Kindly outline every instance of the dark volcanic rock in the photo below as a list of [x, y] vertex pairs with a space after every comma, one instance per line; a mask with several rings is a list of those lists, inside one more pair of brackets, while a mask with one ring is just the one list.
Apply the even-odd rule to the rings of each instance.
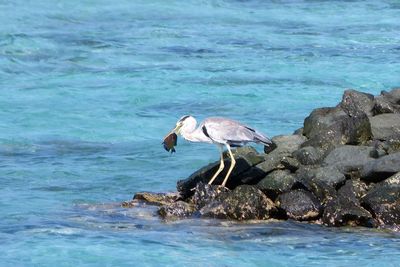
[[272, 138], [272, 141], [277, 145], [277, 149], [274, 152], [282, 154], [290, 155], [295, 151], [300, 148], [300, 147], [306, 140], [305, 136], [299, 135], [280, 135]]
[[358, 205], [360, 204], [360, 200], [367, 192], [368, 186], [363, 182], [359, 180], [350, 179], [352, 180], [347, 180], [345, 184], [338, 190], [338, 194], [340, 197], [344, 197], [349, 199], [352, 202]]
[[395, 103], [389, 98], [385, 96], [377, 96], [375, 99], [374, 113], [376, 114], [391, 113], [400, 113], [400, 105]]
[[307, 191], [299, 189], [281, 194], [276, 201], [278, 206], [285, 211], [288, 217], [297, 220], [311, 220], [316, 219], [319, 215], [321, 211], [321, 206], [319, 202], [313, 194]]
[[398, 134], [391, 136], [387, 137], [384, 143], [386, 150], [387, 153], [390, 154], [398, 152], [400, 152], [400, 134]]
[[382, 140], [386, 140], [390, 137], [392, 136], [399, 135], [400, 133], [400, 115], [398, 114], [382, 114], [369, 118], [371, 126], [372, 134], [374, 139]]
[[221, 194], [211, 202], [206, 205], [199, 211], [202, 216], [224, 219], [246, 220], [255, 219], [266, 219], [270, 218], [272, 214], [276, 212], [276, 208], [273, 202], [269, 199], [259, 190], [253, 186], [247, 185], [242, 185], [237, 187], [231, 192]]
[[178, 202], [171, 203], [161, 206], [158, 212], [161, 217], [165, 219], [171, 219], [188, 217], [192, 215], [195, 210], [193, 205], [183, 201], [176, 201]]
[[346, 177], [334, 167], [301, 167], [295, 174], [296, 180], [296, 184], [298, 187], [306, 189], [314, 194], [321, 202], [321, 203], [325, 203], [336, 196], [336, 188], [345, 183]]
[[377, 152], [375, 148], [366, 146], [358, 146], [346, 145], [334, 149], [327, 155], [323, 162], [323, 166], [333, 166], [337, 168], [343, 172], [348, 172], [352, 171], [359, 170], [365, 165], [373, 162]]
[[319, 164], [323, 156], [323, 155], [322, 151], [321, 151], [316, 148], [311, 146], [307, 146], [299, 149], [293, 152], [293, 157], [297, 159], [302, 165], [312, 165]]
[[383, 180], [400, 171], [400, 152], [384, 156], [364, 165], [361, 170], [361, 175], [362, 179], [367, 181], [378, 182]]
[[371, 127], [367, 115], [364, 113], [360, 113], [355, 116], [349, 116], [341, 107], [337, 107], [333, 108], [321, 108], [313, 110], [311, 114], [304, 120], [304, 135], [310, 139], [303, 144], [302, 147], [310, 146], [322, 148], [324, 151], [328, 151], [337, 146], [347, 144], [362, 144], [367, 142], [371, 136]]
[[[254, 148], [246, 147], [242, 147], [244, 148], [239, 148], [233, 151], [235, 157], [236, 163], [235, 167], [232, 172], [227, 183], [227, 187], [232, 188], [238, 185], [243, 183], [241, 180], [241, 174], [249, 170], [253, 166], [259, 163], [264, 160], [264, 156], [260, 156]], [[221, 162], [217, 161], [202, 168], [195, 172], [187, 179], [178, 181], [177, 185], [177, 189], [180, 193], [184, 199], [190, 197], [195, 192], [190, 189], [193, 189], [198, 182], [208, 183], [211, 178], [216, 172], [218, 169], [220, 163]], [[231, 163], [229, 159], [225, 155], [224, 159], [225, 168], [213, 183], [216, 184], [221, 184], [228, 170]]]
[[322, 219], [323, 223], [329, 226], [357, 225], [372, 227], [374, 225], [374, 221], [372, 215], [368, 211], [349, 199], [340, 195], [338, 197], [329, 201], [326, 206], [323, 214]]
[[200, 182], [196, 186], [194, 190], [194, 194], [191, 200], [197, 210], [199, 210], [206, 205], [216, 199], [220, 199], [222, 194], [223, 199], [225, 195], [230, 192], [227, 188], [215, 185], [211, 185]]
[[374, 107], [374, 96], [370, 94], [359, 92], [355, 90], [349, 89], [344, 92], [342, 100], [340, 104], [339, 104], [341, 107], [348, 115], [352, 117], [360, 115], [361, 113], [365, 113], [366, 115], [370, 116], [374, 115], [372, 111]]
[[262, 191], [269, 197], [272, 199], [274, 199], [281, 193], [289, 191], [292, 188], [296, 181], [294, 175], [287, 170], [277, 170], [270, 173], [257, 184], [257, 187]]
[[375, 185], [375, 187], [368, 191], [368, 193], [363, 197], [362, 202], [365, 207], [372, 212], [380, 225], [395, 225], [400, 226], [400, 173], [397, 174], [382, 182]]

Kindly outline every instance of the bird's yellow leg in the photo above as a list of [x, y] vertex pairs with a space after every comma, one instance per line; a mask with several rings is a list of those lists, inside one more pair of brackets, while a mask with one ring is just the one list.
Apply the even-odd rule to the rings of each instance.
[[225, 187], [227, 181], [236, 163], [235, 159], [233, 155], [229, 145], [226, 145], [227, 148], [231, 159], [231, 165], [223, 182], [221, 185], [224, 187]]
[[217, 171], [209, 181], [209, 182], [207, 183], [211, 185], [212, 183], [224, 168], [224, 164], [223, 155], [222, 147], [220, 146], [219, 146], [221, 158], [220, 160], [220, 164], [218, 169]]

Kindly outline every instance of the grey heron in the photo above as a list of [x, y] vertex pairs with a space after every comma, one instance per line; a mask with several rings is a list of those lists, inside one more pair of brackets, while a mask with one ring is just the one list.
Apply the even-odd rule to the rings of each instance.
[[231, 162], [229, 169], [221, 185], [224, 187], [231, 173], [235, 166], [236, 162], [231, 150], [231, 147], [235, 147], [244, 145], [250, 142], [261, 143], [268, 147], [269, 146], [273, 145], [273, 142], [267, 137], [258, 131], [239, 122], [231, 119], [220, 117], [212, 117], [205, 119], [196, 129], [197, 123], [195, 118], [186, 114], [178, 120], [175, 127], [164, 139], [164, 146], [167, 151], [172, 150], [174, 153], [173, 145], [176, 144], [176, 135], [180, 135], [185, 139], [192, 142], [201, 142], [215, 144], [217, 145], [220, 151], [220, 164], [218, 169], [209, 181], [208, 184], [212, 184], [214, 181], [224, 168], [223, 151], [224, 145], [227, 149]]

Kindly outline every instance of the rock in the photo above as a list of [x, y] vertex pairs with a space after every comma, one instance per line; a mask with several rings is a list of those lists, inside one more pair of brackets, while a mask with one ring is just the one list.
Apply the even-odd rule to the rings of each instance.
[[281, 164], [283, 165], [285, 169], [292, 171], [290, 172], [295, 172], [301, 165], [299, 161], [295, 158], [288, 156], [284, 156], [281, 160]]
[[390, 154], [398, 152], [400, 152], [400, 134], [395, 134], [395, 135], [387, 137], [384, 143], [386, 150], [387, 153]]
[[296, 181], [294, 175], [289, 172], [291, 171], [285, 170], [276, 170], [270, 173], [257, 184], [257, 188], [258, 188], [262, 191], [270, 198], [274, 200], [280, 194], [288, 191], [292, 188]]
[[[293, 188], [302, 188], [313, 193], [320, 201], [321, 203], [325, 203], [337, 195], [335, 187], [339, 185], [345, 181], [344, 175], [339, 172], [334, 170], [324, 169], [320, 167], [314, 167], [302, 166], [295, 174], [296, 182]], [[333, 175], [328, 174], [332, 173]]]
[[344, 92], [342, 100], [340, 104], [339, 104], [342, 109], [351, 117], [358, 116], [362, 113], [364, 113], [369, 116], [370, 116], [374, 115], [372, 111], [374, 107], [374, 96], [370, 94], [359, 92], [355, 90], [349, 89]]
[[383, 140], [387, 140], [389, 137], [400, 134], [400, 115], [396, 114], [392, 114], [386, 113], [388, 114], [383, 114], [379, 115], [369, 118], [371, 126], [372, 135], [374, 139]]
[[180, 197], [181, 196], [177, 193], [159, 193], [143, 192], [139, 192], [134, 195], [133, 200], [136, 201], [142, 201], [149, 204], [154, 205], [165, 205], [177, 201]]
[[311, 146], [320, 148], [325, 151], [328, 151], [340, 145], [349, 144], [364, 144], [371, 138], [371, 127], [367, 116], [363, 113], [357, 114], [357, 116], [351, 117], [342, 109], [339, 106], [334, 108], [321, 108], [313, 110], [311, 114], [304, 120], [304, 135], [310, 139], [303, 143], [301, 147]]
[[211, 202], [206, 205], [200, 210], [200, 214], [205, 217], [208, 217], [224, 219], [244, 220], [259, 219], [266, 219], [270, 218], [272, 214], [276, 212], [277, 210], [273, 202], [269, 199], [258, 189], [253, 186], [247, 185], [240, 185], [232, 191], [221, 194]]
[[[264, 160], [263, 156], [257, 153], [257, 152], [254, 148], [242, 147], [244, 148], [239, 148], [233, 151], [236, 162], [235, 168], [233, 170], [230, 176], [226, 186], [229, 188], [233, 188], [238, 185], [243, 183], [240, 178], [242, 173], [246, 172], [248, 170], [253, 166], [259, 163]], [[193, 195], [192, 189], [200, 182], [207, 183], [216, 172], [218, 169], [220, 163], [221, 162], [217, 161], [206, 166], [202, 168], [195, 172], [186, 179], [178, 181], [177, 185], [177, 189], [180, 193], [184, 199], [185, 199]], [[225, 156], [224, 165], [225, 163], [225, 168], [213, 183], [216, 184], [221, 184], [228, 170], [231, 163], [229, 159]]]
[[400, 88], [395, 88], [390, 91], [391, 92], [383, 91], [382, 90], [381, 95], [385, 96], [391, 99], [392, 102], [395, 103], [400, 104]]
[[392, 102], [391, 99], [385, 96], [377, 96], [375, 99], [374, 110], [374, 114], [377, 115], [385, 113], [400, 113], [400, 105]]
[[278, 197], [276, 202], [279, 207], [285, 211], [288, 217], [293, 219], [302, 221], [307, 220], [312, 220], [318, 218], [321, 211], [321, 206], [319, 202], [313, 194], [309, 192], [304, 190], [299, 189], [293, 191], [287, 192], [282, 194]]
[[374, 157], [376, 157], [376, 150], [372, 147], [364, 146], [360, 146], [346, 145], [334, 149], [327, 155], [323, 162], [323, 166], [333, 166], [337, 168], [343, 172], [348, 172], [352, 171], [359, 170], [366, 164], [370, 164], [375, 160]]
[[229, 193], [229, 189], [219, 186], [215, 185], [211, 185], [200, 182], [196, 186], [194, 190], [194, 194], [191, 200], [191, 201], [194, 205], [197, 211], [198, 210], [199, 210], [206, 205], [216, 199], [219, 199], [221, 195]]
[[276, 152], [277, 153], [285, 154], [290, 155], [296, 150], [299, 149], [302, 144], [307, 140], [305, 136], [299, 135], [280, 135], [272, 138], [272, 141], [277, 145]]
[[391, 176], [400, 171], [400, 152], [395, 153], [387, 155], [380, 158], [376, 159], [370, 163], [365, 163], [361, 169], [361, 176], [363, 180], [371, 182], [378, 182], [383, 180]]
[[176, 201], [178, 202], [171, 203], [161, 206], [159, 210], [158, 211], [159, 215], [164, 219], [170, 219], [183, 218], [191, 216], [195, 210], [193, 205], [183, 201]]
[[374, 226], [374, 221], [372, 215], [368, 211], [349, 199], [340, 195], [338, 197], [329, 201], [326, 206], [323, 214], [322, 219], [323, 223], [329, 226], [337, 226], [352, 225], [350, 226], [360, 225], [370, 227]]
[[381, 226], [388, 225], [393, 225], [400, 226], [400, 173], [397, 174], [382, 182], [375, 185], [375, 187], [368, 191], [368, 193], [364, 196], [362, 200], [362, 204], [369, 210], [373, 213], [378, 222]]
[[302, 165], [312, 165], [319, 164], [323, 156], [323, 153], [316, 148], [311, 146], [307, 146], [299, 149], [293, 152], [293, 157], [297, 159]]
[[367, 192], [368, 186], [363, 182], [359, 180], [356, 180], [352, 179], [350, 180], [346, 180], [345, 184], [341, 187], [339, 188], [338, 192], [338, 196], [347, 198], [352, 202], [358, 205], [360, 205], [360, 201], [359, 201]]

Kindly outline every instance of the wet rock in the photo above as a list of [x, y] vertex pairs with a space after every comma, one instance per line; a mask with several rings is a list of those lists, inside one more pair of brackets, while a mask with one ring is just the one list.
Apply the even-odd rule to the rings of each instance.
[[352, 180], [347, 180], [343, 186], [338, 190], [338, 195], [341, 197], [347, 198], [352, 202], [358, 205], [360, 205], [360, 201], [359, 200], [367, 193], [368, 187], [365, 183], [359, 180], [351, 179]]
[[374, 226], [374, 221], [372, 215], [365, 209], [350, 199], [342, 196], [343, 195], [338, 195], [338, 197], [329, 201], [326, 206], [323, 214], [322, 219], [323, 223], [329, 226], [340, 226], [349, 225], [353, 226], [358, 225], [370, 227]]
[[398, 152], [400, 152], [400, 134], [397, 134], [387, 137], [385, 141], [384, 140], [384, 145], [387, 153], [390, 154]]
[[296, 181], [294, 175], [287, 170], [277, 170], [270, 173], [257, 184], [257, 188], [258, 188], [262, 191], [269, 197], [274, 200], [280, 194], [288, 191], [292, 188]]
[[196, 186], [194, 190], [194, 194], [191, 200], [191, 201], [194, 205], [197, 211], [198, 210], [199, 210], [206, 205], [214, 200], [224, 198], [226, 194], [230, 192], [230, 190], [225, 187], [223, 187], [216, 185], [211, 185], [200, 182]]
[[299, 135], [280, 135], [272, 138], [272, 141], [277, 145], [277, 149], [273, 152], [289, 155], [291, 155], [295, 150], [299, 149], [302, 144], [307, 140], [305, 136]]
[[323, 153], [316, 148], [311, 146], [307, 146], [299, 149], [293, 152], [293, 156], [303, 165], [312, 165], [319, 164], [323, 156]]
[[[255, 165], [259, 163], [264, 160], [264, 156], [260, 155], [254, 148], [244, 147], [243, 148], [239, 148], [233, 151], [236, 162], [235, 168], [233, 170], [230, 176], [226, 186], [230, 188], [233, 188], [238, 185], [243, 183], [241, 180], [241, 174], [245, 172]], [[180, 193], [184, 199], [189, 197], [193, 195], [193, 189], [198, 182], [208, 183], [208, 182], [216, 172], [218, 170], [220, 162], [218, 161], [206, 166], [202, 168], [195, 172], [186, 179], [178, 181], [177, 185], [177, 189]], [[225, 168], [219, 175], [213, 183], [216, 184], [221, 184], [228, 170], [231, 163], [229, 159], [225, 155], [224, 160]]]
[[371, 127], [367, 115], [363, 113], [357, 114], [357, 116], [351, 117], [345, 111], [339, 107], [333, 108], [323, 108], [315, 109], [304, 121], [304, 135], [310, 139], [301, 145], [304, 147], [309, 146], [318, 147], [326, 151], [328, 151], [340, 145], [351, 144], [362, 144], [367, 142], [371, 136]]
[[281, 163], [284, 167], [286, 169], [292, 172], [294, 172], [298, 169], [299, 169], [301, 165], [299, 161], [295, 158], [289, 156], [285, 156], [281, 159]]
[[325, 203], [331, 199], [336, 196], [337, 192], [336, 193], [335, 187], [344, 182], [345, 178], [341, 173], [334, 169], [330, 170], [329, 168], [326, 169], [318, 167], [312, 167], [304, 166], [299, 169], [295, 174], [296, 182], [294, 188], [306, 189], [308, 191], [312, 192], [319, 200], [322, 204]]
[[400, 171], [400, 152], [395, 153], [387, 155], [380, 158], [376, 159], [370, 163], [364, 164], [361, 170], [361, 176], [363, 180], [371, 182], [378, 182], [383, 180], [391, 176]]
[[376, 115], [386, 113], [400, 113], [400, 105], [396, 103], [392, 103], [394, 102], [389, 98], [385, 96], [377, 96], [375, 99], [374, 112]]
[[360, 170], [364, 165], [372, 163], [377, 155], [376, 149], [372, 147], [364, 146], [360, 146], [346, 145], [334, 149], [327, 155], [323, 162], [323, 166], [333, 166], [337, 168], [343, 172], [348, 172], [358, 170]]
[[153, 205], [165, 205], [177, 201], [180, 197], [181, 196], [177, 193], [159, 193], [143, 192], [139, 192], [134, 195], [133, 200], [134, 202], [140, 201]]
[[398, 114], [391, 114], [387, 113], [389, 114], [383, 114], [379, 115], [369, 118], [371, 126], [372, 134], [374, 139], [383, 140], [387, 140], [389, 137], [400, 134], [400, 115]]
[[321, 212], [321, 206], [319, 202], [313, 194], [307, 191], [299, 189], [299, 190], [290, 191], [282, 194], [278, 197], [276, 202], [279, 207], [285, 211], [288, 217], [293, 219], [302, 221], [307, 220], [312, 220], [318, 218]]
[[364, 113], [369, 116], [373, 116], [374, 100], [374, 96], [370, 94], [360, 92], [355, 90], [349, 89], [344, 92], [342, 100], [340, 104], [339, 104], [342, 109], [351, 117], [358, 116], [362, 113]]
[[365, 207], [372, 212], [380, 225], [393, 225], [400, 226], [400, 173], [397, 174], [386, 180], [382, 182], [375, 185], [375, 187], [368, 191], [368, 193], [363, 197], [362, 202]]
[[266, 219], [270, 218], [272, 213], [276, 212], [276, 208], [273, 202], [269, 199], [258, 189], [253, 186], [247, 185], [242, 185], [237, 187], [231, 192], [220, 194], [219, 197], [215, 199], [210, 203], [206, 205], [199, 211], [202, 216], [224, 219], [244, 220], [259, 219]]
[[183, 218], [191, 216], [195, 210], [194, 206], [186, 202], [182, 201], [179, 201], [171, 203], [161, 206], [158, 212], [161, 217], [165, 219], [170, 219]]

